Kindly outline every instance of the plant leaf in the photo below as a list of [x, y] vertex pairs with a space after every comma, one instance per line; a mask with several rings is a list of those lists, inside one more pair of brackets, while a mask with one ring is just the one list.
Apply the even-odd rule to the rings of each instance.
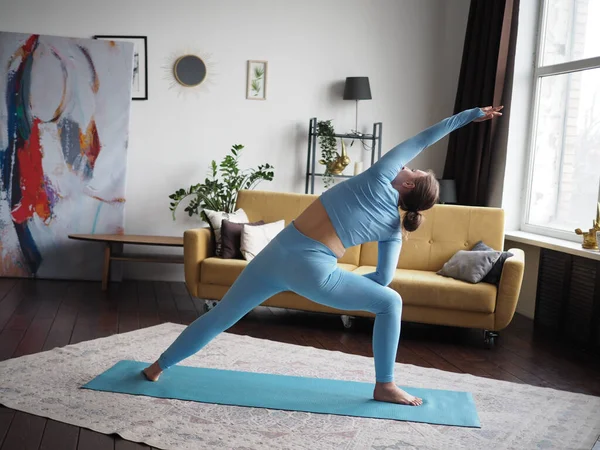
[[198, 215], [206, 222], [207, 218], [202, 210], [207, 209], [218, 211], [233, 212], [236, 203], [238, 192], [242, 189], [252, 189], [261, 181], [272, 181], [274, 177], [274, 167], [268, 163], [259, 166], [255, 169], [240, 170], [239, 161], [244, 145], [236, 144], [230, 148], [230, 154], [226, 155], [218, 165], [215, 160], [211, 161], [209, 177], [205, 178], [204, 183], [199, 183], [192, 185], [186, 190], [181, 188], [169, 196], [172, 201], [169, 205], [174, 221], [176, 209], [187, 197], [192, 197], [184, 210], [189, 216]]

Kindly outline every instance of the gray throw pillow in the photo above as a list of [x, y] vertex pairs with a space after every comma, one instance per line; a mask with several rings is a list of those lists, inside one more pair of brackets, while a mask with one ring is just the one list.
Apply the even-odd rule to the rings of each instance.
[[474, 284], [479, 283], [486, 276], [500, 256], [501, 252], [495, 251], [476, 251], [460, 250], [452, 256], [450, 260], [444, 264], [442, 268], [437, 274]]
[[[502, 274], [503, 266], [507, 258], [514, 256], [511, 252], [503, 251], [500, 256], [486, 276], [483, 278], [482, 282], [498, 285]], [[483, 241], [479, 241], [473, 248], [472, 251], [494, 251], [491, 247], [487, 246]]]

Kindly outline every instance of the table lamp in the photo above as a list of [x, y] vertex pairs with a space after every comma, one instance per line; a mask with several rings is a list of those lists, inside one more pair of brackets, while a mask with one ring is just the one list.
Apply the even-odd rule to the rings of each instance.
[[440, 190], [439, 203], [444, 204], [457, 204], [456, 188], [456, 184], [455, 180], [451, 179], [438, 179], [440, 186]]
[[368, 77], [346, 77], [343, 99], [346, 100], [356, 100], [355, 129], [354, 131], [357, 135], [361, 135], [358, 131], [358, 100], [372, 100], [369, 79]]

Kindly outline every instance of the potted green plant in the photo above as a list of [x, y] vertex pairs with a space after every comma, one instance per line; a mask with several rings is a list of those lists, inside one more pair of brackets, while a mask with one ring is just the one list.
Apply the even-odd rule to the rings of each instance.
[[337, 149], [337, 142], [334, 128], [330, 120], [326, 120], [317, 122], [317, 131], [321, 153], [321, 158], [318, 162], [325, 166], [323, 180], [325, 188], [328, 188], [334, 184], [334, 178], [330, 168], [338, 156]]
[[216, 160], [212, 161], [209, 177], [202, 183], [190, 186], [188, 190], [181, 188], [169, 196], [171, 200], [170, 207], [174, 221], [177, 208], [186, 198], [192, 197], [185, 210], [190, 217], [198, 213], [204, 221], [208, 220], [202, 209], [234, 213], [238, 192], [243, 189], [252, 189], [262, 181], [272, 181], [274, 177], [274, 167], [268, 163], [260, 165], [254, 169], [240, 170], [239, 165], [240, 152], [244, 149], [244, 145], [232, 145], [231, 154], [226, 155], [217, 167]]

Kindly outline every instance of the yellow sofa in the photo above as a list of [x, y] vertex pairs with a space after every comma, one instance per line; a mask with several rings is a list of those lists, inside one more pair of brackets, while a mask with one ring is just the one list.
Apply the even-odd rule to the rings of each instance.
[[[486, 344], [492, 345], [497, 332], [509, 324], [514, 314], [522, 282], [524, 269], [524, 252], [519, 249], [511, 249], [512, 256], [505, 261], [499, 287], [485, 283], [471, 284], [435, 274], [458, 250], [472, 248], [480, 239], [495, 250], [502, 250], [504, 239], [504, 213], [502, 209], [444, 205], [437, 205], [424, 213], [425, 220], [421, 227], [404, 241], [395, 276], [389, 287], [399, 292], [403, 300], [403, 321], [484, 329]], [[187, 230], [184, 234], [185, 280], [189, 292], [196, 297], [207, 300], [208, 304], [221, 299], [247, 264], [244, 260], [222, 259], [214, 256], [210, 230], [206, 228]], [[287, 224], [299, 215], [317, 196], [313, 195], [269, 192], [252, 190], [239, 192], [236, 207], [244, 209], [250, 221], [263, 220], [267, 223], [283, 219]], [[360, 311], [341, 311], [318, 304], [291, 292], [283, 292], [265, 301], [263, 305], [308, 311], [341, 314], [345, 326], [350, 326], [352, 316], [373, 317], [371, 313]], [[377, 242], [372, 242], [348, 249], [338, 263], [343, 269], [362, 274], [374, 271], [377, 263]]]

